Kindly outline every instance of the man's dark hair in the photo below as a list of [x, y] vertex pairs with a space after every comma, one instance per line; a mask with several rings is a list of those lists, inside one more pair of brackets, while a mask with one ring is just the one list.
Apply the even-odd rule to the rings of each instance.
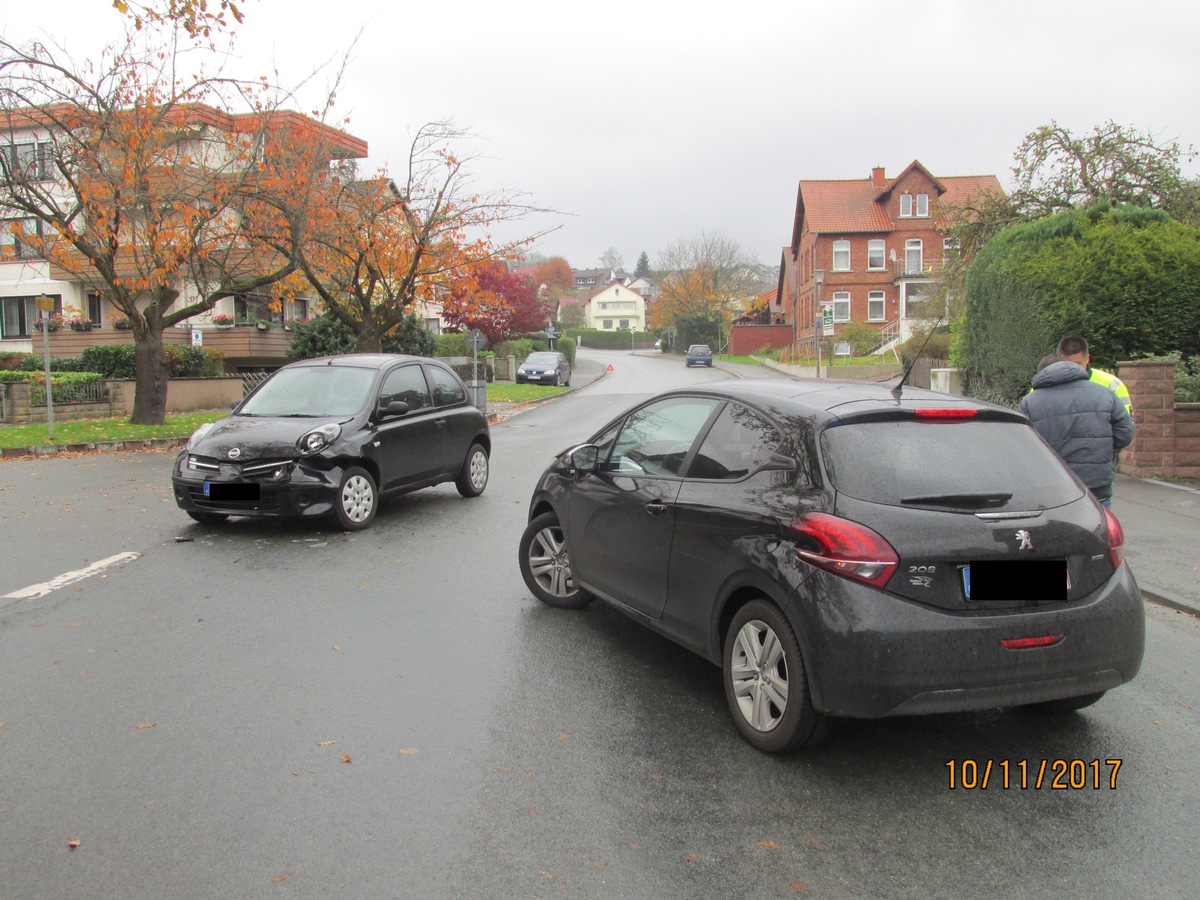
[[1059, 356], [1068, 356], [1080, 354], [1087, 356], [1089, 355], [1089, 347], [1088, 343], [1084, 338], [1076, 336], [1069, 336], [1064, 338], [1058, 343], [1057, 352]]
[[1063, 359], [1057, 354], [1051, 354], [1046, 356], [1038, 363], [1037, 369], [1038, 373], [1048, 366]]

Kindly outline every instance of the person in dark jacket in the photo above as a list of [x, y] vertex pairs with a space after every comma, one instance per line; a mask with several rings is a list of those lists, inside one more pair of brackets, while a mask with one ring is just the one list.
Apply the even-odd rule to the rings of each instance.
[[1132, 418], [1122, 401], [1107, 387], [1090, 380], [1087, 370], [1078, 364], [1053, 356], [1043, 359], [1032, 383], [1033, 390], [1022, 398], [1018, 409], [1031, 420], [1033, 426], [1105, 507], [1111, 507], [1114, 453], [1132, 442], [1134, 428]]

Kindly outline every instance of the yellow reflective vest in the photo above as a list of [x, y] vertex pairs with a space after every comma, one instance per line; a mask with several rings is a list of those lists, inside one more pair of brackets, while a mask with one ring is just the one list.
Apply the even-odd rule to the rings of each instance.
[[1098, 369], [1090, 368], [1089, 372], [1090, 380], [1107, 388], [1113, 392], [1124, 405], [1132, 417], [1132, 406], [1130, 392], [1123, 382], [1116, 375]]

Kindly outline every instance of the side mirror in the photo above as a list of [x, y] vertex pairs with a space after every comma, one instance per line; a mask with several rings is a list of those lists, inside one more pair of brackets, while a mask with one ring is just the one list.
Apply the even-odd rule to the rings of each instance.
[[586, 444], [571, 449], [564, 456], [566, 467], [573, 470], [580, 475], [593, 473], [597, 468], [599, 459], [599, 449], [594, 445]]
[[385, 404], [381, 405], [379, 409], [380, 418], [388, 418], [406, 415], [409, 410], [409, 406], [406, 402], [398, 400], [391, 400]]

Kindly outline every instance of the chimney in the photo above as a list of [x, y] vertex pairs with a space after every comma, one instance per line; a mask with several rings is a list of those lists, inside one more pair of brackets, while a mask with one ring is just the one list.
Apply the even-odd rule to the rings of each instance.
[[871, 177], [872, 185], [876, 187], [884, 187], [886, 180], [885, 167], [880, 166], [872, 168]]

